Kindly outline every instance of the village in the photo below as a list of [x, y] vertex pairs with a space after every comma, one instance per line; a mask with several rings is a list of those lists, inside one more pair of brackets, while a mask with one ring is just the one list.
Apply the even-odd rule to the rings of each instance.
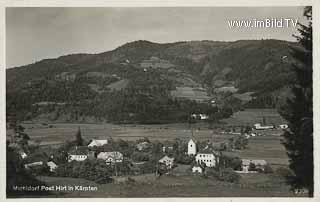
[[[240, 174], [253, 173], [268, 173], [273, 172], [271, 167], [265, 159], [247, 159], [241, 158], [236, 155], [229, 155], [236, 151], [246, 150], [249, 144], [250, 138], [256, 137], [262, 135], [265, 130], [275, 130], [274, 126], [270, 126], [258, 124], [255, 124], [251, 127], [243, 127], [237, 131], [226, 131], [221, 135], [230, 135], [228, 141], [222, 142], [218, 142], [213, 139], [209, 140], [199, 140], [194, 134], [192, 129], [183, 139], [176, 138], [172, 141], [168, 140], [164, 141], [151, 141], [146, 137], [133, 141], [125, 141], [121, 139], [114, 139], [110, 137], [105, 138], [87, 140], [82, 138], [80, 126], [75, 136], [75, 140], [66, 142], [57, 148], [47, 147], [37, 147], [22, 145], [20, 138], [12, 138], [11, 142], [8, 146], [16, 151], [19, 155], [23, 163], [24, 168], [36, 176], [44, 176], [67, 177], [81, 178], [93, 181], [99, 184], [126, 182], [135, 179], [135, 176], [152, 175], [156, 178], [160, 178], [164, 175], [169, 176], [173, 174], [178, 170], [182, 170], [186, 175], [213, 176], [219, 180], [234, 183], [239, 182]], [[276, 127], [279, 130], [287, 129], [287, 125], [283, 124]]]

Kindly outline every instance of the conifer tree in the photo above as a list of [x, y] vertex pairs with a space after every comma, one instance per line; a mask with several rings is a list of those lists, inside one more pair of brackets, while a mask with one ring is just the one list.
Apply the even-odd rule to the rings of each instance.
[[293, 57], [299, 62], [293, 65], [293, 67], [296, 77], [295, 82], [291, 88], [293, 96], [287, 99], [286, 105], [282, 108], [280, 112], [284, 118], [289, 122], [289, 129], [284, 134], [283, 143], [287, 151], [289, 159], [289, 168], [293, 171], [293, 175], [288, 176], [288, 182], [293, 189], [307, 188], [309, 195], [312, 198], [314, 189], [314, 182], [313, 178], [314, 174], [313, 159], [313, 108], [312, 67], [312, 11], [311, 7], [306, 7], [304, 10], [304, 15], [308, 20], [308, 25], [299, 24], [298, 30], [300, 34], [299, 36], [295, 36], [298, 42], [303, 48], [293, 48]]
[[78, 127], [78, 130], [76, 134], [76, 138], [75, 142], [76, 146], [83, 146], [83, 140], [81, 134], [80, 127]]

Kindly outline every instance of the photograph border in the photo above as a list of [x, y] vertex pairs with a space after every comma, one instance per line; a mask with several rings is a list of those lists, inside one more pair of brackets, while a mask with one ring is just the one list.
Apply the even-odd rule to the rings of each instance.
[[[320, 79], [319, 69], [320, 65], [320, 9], [319, 11], [320, 1], [302, 0], [267, 0], [263, 1], [257, 0], [208, 1], [200, 0], [194, 0], [184, 1], [180, 0], [170, 1], [151, 0], [147, 1], [131, 0], [124, 1], [124, 0], [103, 1], [95, 0], [26, 0], [5, 0], [0, 3], [0, 44], [1, 48], [0, 55], [0, 64], [1, 70], [0, 74], [1, 82], [1, 92], [2, 98], [0, 110], [1, 115], [0, 117], [1, 123], [0, 134], [2, 134], [1, 140], [0, 165], [1, 171], [0, 200], [6, 201], [7, 200], [14, 201], [18, 200], [35, 201], [56, 201], [67, 200], [76, 201], [74, 200], [88, 201], [93, 199], [81, 198], [40, 198], [6, 199], [6, 156], [5, 148], [6, 140], [5, 136], [6, 130], [6, 119], [5, 115], [6, 99], [5, 97], [6, 87], [5, 71], [6, 67], [5, 54], [6, 50], [5, 45], [5, 8], [8, 7], [208, 7], [263, 7], [270, 6], [274, 7], [289, 6], [313, 6], [313, 12], [313, 82], [314, 92], [313, 96], [314, 132], [314, 185], [315, 189], [313, 198], [270, 197], [221, 197], [217, 198], [213, 197], [208, 198], [204, 197], [180, 198], [142, 198], [148, 200], [167, 201], [192, 201], [197, 200], [205, 202], [218, 201], [244, 201], [248, 202], [255, 201], [283, 201], [298, 202], [307, 200], [312, 201], [318, 201], [320, 192], [319, 186], [319, 182], [320, 177], [319, 173], [320, 169], [319, 150], [320, 145], [319, 128], [320, 130], [319, 121], [320, 104], [319, 93]], [[139, 201], [141, 198], [108, 198], [108, 200], [115, 201]], [[106, 200], [106, 198], [94, 198], [95, 201]]]

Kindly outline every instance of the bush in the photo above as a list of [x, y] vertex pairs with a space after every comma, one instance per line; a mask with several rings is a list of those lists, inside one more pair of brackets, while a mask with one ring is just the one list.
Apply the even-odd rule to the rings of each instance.
[[86, 180], [94, 181], [101, 184], [106, 183], [112, 182], [112, 180], [109, 176], [113, 175], [114, 171], [115, 170], [111, 167], [106, 165], [104, 161], [94, 160], [84, 160], [86, 161], [78, 162], [74, 161], [67, 163], [59, 165], [59, 166], [56, 170], [55, 175], [59, 177], [70, 177], [88, 179]]
[[277, 175], [281, 176], [286, 178], [292, 175], [293, 174], [291, 170], [287, 168], [281, 167], [280, 167], [276, 169], [275, 172]]
[[241, 176], [237, 173], [232, 170], [234, 169], [228, 168], [220, 170], [219, 174], [218, 179], [222, 181], [225, 181], [233, 183], [238, 183], [240, 180]]
[[267, 173], [273, 173], [273, 170], [271, 166], [267, 164], [267, 165], [264, 166], [264, 171], [262, 172]]
[[220, 174], [219, 171], [218, 171], [214, 169], [211, 168], [207, 170], [206, 173], [207, 176], [211, 176], [217, 178], [218, 178]]
[[257, 171], [256, 165], [254, 163], [250, 162], [249, 166], [248, 171]]

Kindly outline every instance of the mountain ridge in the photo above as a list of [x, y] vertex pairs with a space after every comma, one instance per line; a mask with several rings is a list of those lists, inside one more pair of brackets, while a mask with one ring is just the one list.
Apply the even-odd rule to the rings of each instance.
[[[45, 59], [35, 63], [13, 68], [6, 69], [7, 95], [7, 111], [13, 103], [19, 103], [20, 108], [27, 108], [26, 112], [30, 112], [34, 103], [47, 101], [73, 103], [96, 102], [104, 96], [117, 95], [123, 93], [133, 95], [145, 101], [151, 105], [161, 100], [161, 105], [166, 105], [181, 95], [190, 94], [190, 100], [198, 100], [195, 95], [200, 87], [207, 91], [208, 97], [220, 101], [221, 105], [226, 105], [226, 97], [238, 93], [232, 99], [242, 98], [241, 94], [246, 94], [246, 102], [250, 101], [247, 95], [256, 97], [277, 96], [279, 90], [284, 89], [295, 79], [290, 69], [292, 65], [297, 62], [291, 55], [291, 49], [300, 47], [294, 42], [271, 40], [240, 40], [232, 42], [211, 41], [207, 40], [195, 41], [185, 41], [169, 43], [156, 43], [144, 40], [133, 41], [118, 47], [113, 50], [94, 54], [88, 54], [84, 53], [64, 55], [53, 59]], [[131, 114], [137, 114], [138, 104], [134, 103], [135, 107], [120, 113]], [[176, 97], [170, 96], [177, 86], [189, 92], [175, 92]], [[25, 94], [26, 103], [20, 103], [18, 94]], [[116, 103], [109, 103], [110, 107], [105, 114], [111, 113], [111, 105]], [[151, 110], [156, 110], [154, 105]], [[121, 88], [117, 89], [120, 84]]]

